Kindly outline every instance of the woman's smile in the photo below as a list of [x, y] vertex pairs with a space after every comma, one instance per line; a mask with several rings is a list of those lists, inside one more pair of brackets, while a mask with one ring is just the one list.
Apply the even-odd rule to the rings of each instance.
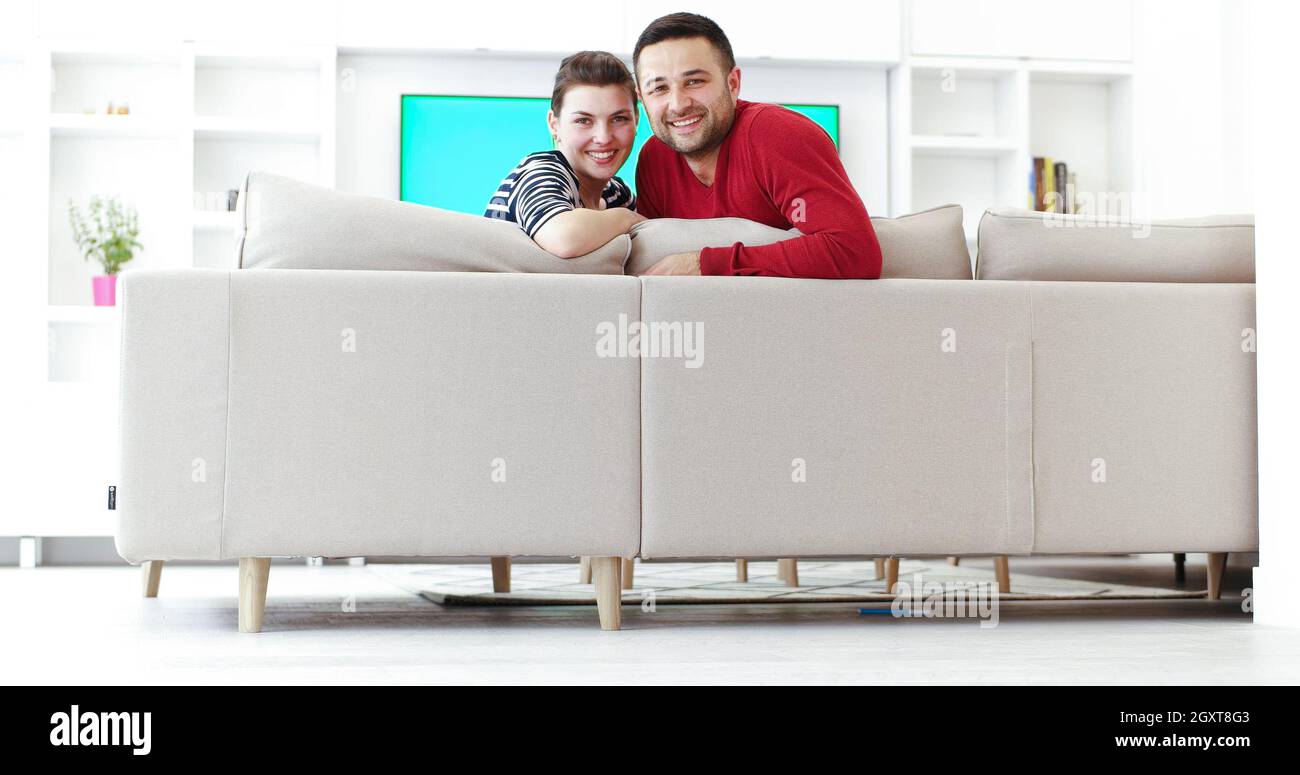
[[620, 149], [609, 149], [605, 150], [589, 150], [584, 153], [598, 165], [603, 167], [613, 165]]

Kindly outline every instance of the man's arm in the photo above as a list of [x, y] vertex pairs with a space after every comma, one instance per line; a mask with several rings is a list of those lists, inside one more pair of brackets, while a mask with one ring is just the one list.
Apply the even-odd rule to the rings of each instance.
[[699, 256], [703, 275], [756, 275], [840, 279], [876, 279], [880, 276], [882, 260], [879, 244], [866, 209], [852, 185], [827, 134], [804, 117], [773, 109], [759, 118], [751, 128], [749, 140], [755, 181], [795, 227], [807, 236], [761, 246], [748, 247], [738, 243], [727, 248], [705, 248]]

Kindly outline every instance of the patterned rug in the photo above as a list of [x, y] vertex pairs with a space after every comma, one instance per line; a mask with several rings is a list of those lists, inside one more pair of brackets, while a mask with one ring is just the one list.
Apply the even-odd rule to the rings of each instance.
[[[776, 578], [776, 562], [749, 562], [748, 582], [736, 582], [734, 563], [636, 563], [633, 589], [623, 591], [623, 604], [639, 604], [650, 595], [656, 604], [734, 604], [890, 602], [896, 596], [886, 593], [884, 579], [876, 581], [873, 562], [799, 561], [798, 568], [800, 587], [789, 587]], [[385, 565], [373, 564], [368, 567], [403, 588], [437, 604], [449, 606], [503, 606], [592, 605], [595, 601], [593, 586], [579, 583], [577, 564], [515, 564], [512, 568], [512, 592], [499, 594], [493, 592], [489, 565]], [[1011, 592], [1000, 596], [1000, 600], [1047, 601], [1097, 599], [1114, 600], [1204, 598], [1207, 592], [1118, 585], [1086, 580], [1054, 578], [1017, 573], [1012, 565]], [[990, 584], [997, 590], [993, 571], [948, 564], [946, 560], [900, 560], [899, 582], [921, 590], [940, 584], [944, 589], [973, 584]]]

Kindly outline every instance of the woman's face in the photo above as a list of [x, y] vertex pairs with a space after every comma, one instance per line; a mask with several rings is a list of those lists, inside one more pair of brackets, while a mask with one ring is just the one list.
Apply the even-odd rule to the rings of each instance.
[[637, 113], [628, 89], [619, 85], [577, 85], [564, 94], [559, 115], [548, 111], [548, 123], [561, 151], [580, 178], [607, 181], [615, 175], [630, 155], [635, 140]]

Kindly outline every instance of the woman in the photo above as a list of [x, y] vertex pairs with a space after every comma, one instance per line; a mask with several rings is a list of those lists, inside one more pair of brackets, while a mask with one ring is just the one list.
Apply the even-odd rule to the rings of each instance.
[[615, 174], [631, 154], [636, 135], [637, 107], [635, 82], [623, 62], [609, 52], [583, 51], [564, 59], [557, 74], [547, 120], [556, 150], [531, 153], [504, 179], [487, 207], [485, 216], [516, 222], [539, 246], [560, 258], [571, 258], [589, 253], [645, 219], [635, 212], [635, 195]]

